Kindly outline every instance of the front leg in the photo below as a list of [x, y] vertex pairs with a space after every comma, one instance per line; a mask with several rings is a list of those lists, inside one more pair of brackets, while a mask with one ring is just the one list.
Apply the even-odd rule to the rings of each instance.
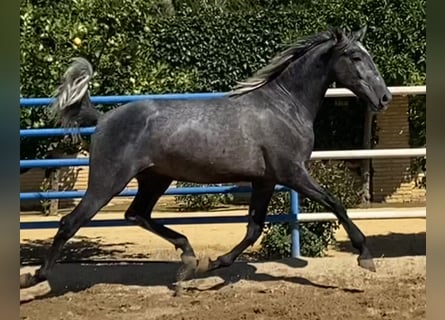
[[359, 251], [358, 264], [363, 268], [374, 272], [376, 271], [372, 255], [366, 243], [366, 237], [358, 227], [352, 221], [348, 216], [344, 207], [338, 199], [337, 199], [325, 190], [310, 176], [303, 164], [296, 167], [296, 169], [292, 175], [286, 175], [279, 183], [294, 190], [303, 195], [321, 204], [334, 213], [345, 229], [349, 237], [354, 248]]
[[245, 236], [240, 243], [227, 253], [219, 257], [215, 260], [201, 261], [199, 263], [198, 270], [202, 272], [209, 271], [232, 265], [236, 259], [248, 246], [253, 245], [260, 236], [263, 229], [269, 203], [274, 191], [275, 184], [270, 182], [262, 181], [252, 183], [252, 189], [251, 200], [249, 208], [247, 231]]

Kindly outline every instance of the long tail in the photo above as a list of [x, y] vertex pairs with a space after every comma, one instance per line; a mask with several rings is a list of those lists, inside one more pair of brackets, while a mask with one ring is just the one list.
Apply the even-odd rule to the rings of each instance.
[[91, 65], [85, 58], [75, 58], [63, 76], [61, 85], [56, 90], [54, 95], [55, 99], [51, 107], [54, 118], [64, 127], [95, 126], [101, 114], [93, 105], [90, 98], [88, 86], [93, 74], [93, 70]]

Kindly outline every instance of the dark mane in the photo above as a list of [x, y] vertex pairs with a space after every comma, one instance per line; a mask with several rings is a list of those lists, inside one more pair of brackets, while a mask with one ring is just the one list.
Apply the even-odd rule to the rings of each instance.
[[230, 92], [229, 96], [237, 96], [257, 89], [276, 78], [289, 64], [298, 59], [314, 48], [327, 41], [336, 40], [336, 46], [342, 47], [346, 47], [353, 39], [346, 35], [342, 30], [336, 29], [331, 29], [299, 40], [290, 46], [285, 50], [273, 58], [270, 63], [258, 71], [250, 78], [245, 81], [240, 82], [235, 86], [234, 90]]

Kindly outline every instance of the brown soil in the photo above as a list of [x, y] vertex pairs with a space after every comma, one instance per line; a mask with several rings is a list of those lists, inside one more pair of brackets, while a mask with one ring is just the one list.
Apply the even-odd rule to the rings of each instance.
[[[357, 266], [356, 258], [342, 229], [337, 232], [338, 247], [330, 250], [327, 258], [309, 258], [262, 262], [238, 262], [231, 267], [189, 281], [185, 284], [186, 292], [180, 297], [173, 297], [173, 283], [178, 265], [179, 254], [167, 242], [136, 227], [108, 228], [83, 228], [65, 248], [62, 259], [65, 263], [58, 264], [49, 281], [53, 292], [49, 295], [21, 305], [20, 310], [23, 319], [167, 319], [425, 319], [426, 303], [425, 283], [426, 271], [425, 237], [426, 231], [426, 219], [407, 219], [403, 220], [357, 221], [357, 223], [368, 237], [368, 242], [376, 258], [377, 273], [366, 272]], [[245, 224], [173, 226], [171, 227], [187, 235], [198, 254], [215, 257], [229, 250], [244, 236]], [[21, 264], [38, 264], [56, 230], [21, 230]], [[104, 216], [121, 217], [122, 212], [100, 214]], [[89, 260], [89, 263], [67, 263], [68, 260]], [[223, 212], [223, 214], [241, 214], [238, 210]], [[157, 215], [166, 217], [170, 214], [165, 212]], [[205, 213], [183, 213], [189, 215], [197, 215]], [[25, 217], [21, 220], [37, 218]]]

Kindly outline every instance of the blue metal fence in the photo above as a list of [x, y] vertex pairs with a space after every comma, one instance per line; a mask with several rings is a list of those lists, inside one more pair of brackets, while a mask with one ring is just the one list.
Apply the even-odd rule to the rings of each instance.
[[[140, 95], [124, 96], [95, 96], [91, 97], [93, 104], [119, 104], [141, 100], [165, 100], [216, 99], [224, 97], [227, 93], [193, 93], [187, 94]], [[298, 216], [299, 210], [297, 193], [282, 186], [276, 186], [276, 192], [290, 192], [290, 212], [277, 215], [267, 215], [266, 222], [290, 222], [292, 226], [292, 257], [300, 257], [300, 241]], [[180, 217], [155, 219], [160, 223], [169, 225], [182, 224], [240, 223], [247, 222], [247, 216], [218, 216], [216, 217]], [[234, 186], [170, 188], [163, 195], [173, 195], [242, 193], [251, 192], [249, 187]], [[75, 166], [88, 166], [89, 158], [75, 158], [73, 159], [46, 159], [20, 160], [20, 168], [49, 168]], [[48, 128], [40, 129], [20, 129], [20, 137], [31, 137], [64, 136], [73, 132], [85, 135], [90, 135], [94, 133], [96, 127], [88, 127], [76, 129]], [[85, 191], [50, 191], [46, 192], [20, 192], [20, 201], [32, 200], [63, 199], [83, 198]], [[124, 219], [91, 220], [86, 226], [93, 227], [108, 227], [133, 225]], [[59, 221], [33, 221], [33, 222], [20, 222], [20, 229], [26, 229], [58, 228]], [[20, 107], [44, 107], [49, 105], [53, 99], [47, 98], [20, 98]], [[134, 196], [137, 191], [133, 189], [126, 189], [117, 196]]]

